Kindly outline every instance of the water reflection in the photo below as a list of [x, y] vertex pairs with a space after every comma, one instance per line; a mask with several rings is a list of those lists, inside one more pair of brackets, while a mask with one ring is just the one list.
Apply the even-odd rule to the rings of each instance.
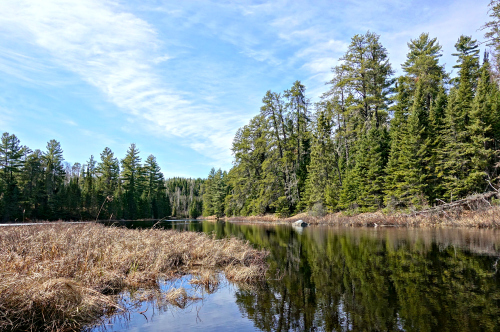
[[[205, 326], [204, 330], [226, 330], [223, 326], [251, 321], [258, 330], [269, 331], [500, 331], [500, 274], [498, 270], [500, 250], [500, 233], [490, 230], [438, 229], [416, 230], [383, 228], [372, 229], [308, 227], [299, 232], [286, 225], [272, 227], [260, 225], [250, 225], [226, 223], [186, 222], [183, 226], [166, 223], [161, 227], [215, 233], [217, 237], [235, 236], [248, 240], [257, 247], [270, 250], [270, 269], [268, 281], [250, 289], [232, 288], [230, 297], [227, 290], [220, 293], [228, 302], [224, 305], [239, 309], [238, 316], [230, 309], [217, 326]], [[186, 331], [204, 326], [192, 321], [180, 322], [177, 317], [176, 324], [181, 324]], [[212, 295], [216, 300], [219, 291]]]

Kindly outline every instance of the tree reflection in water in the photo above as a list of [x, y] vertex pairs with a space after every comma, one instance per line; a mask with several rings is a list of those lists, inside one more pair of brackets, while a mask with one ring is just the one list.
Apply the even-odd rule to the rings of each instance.
[[236, 293], [236, 301], [241, 312], [254, 322], [256, 328], [265, 331], [500, 331], [500, 278], [496, 268], [500, 251], [500, 233], [493, 231], [440, 229], [426, 230], [391, 229], [384, 230], [333, 228], [308, 228], [301, 235], [288, 226], [267, 227], [224, 223], [203, 223], [203, 232], [214, 232], [219, 237], [232, 235], [247, 239], [254, 245], [270, 250], [270, 269], [268, 281], [253, 289], [239, 289]]

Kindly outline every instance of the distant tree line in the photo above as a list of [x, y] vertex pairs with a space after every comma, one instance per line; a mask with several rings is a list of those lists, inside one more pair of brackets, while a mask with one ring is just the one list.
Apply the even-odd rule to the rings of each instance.
[[43, 220], [75, 220], [104, 219], [135, 219], [150, 218], [157, 219], [170, 216], [185, 217], [197, 217], [202, 213], [201, 192], [202, 180], [175, 178], [165, 180], [155, 157], [150, 154], [143, 164], [138, 149], [134, 143], [129, 148], [125, 157], [120, 161], [107, 146], [97, 161], [92, 155], [85, 164], [76, 163], [72, 165], [64, 161], [62, 149], [59, 142], [52, 140], [48, 143], [45, 151], [31, 149], [26, 146], [21, 145], [20, 141], [14, 134], [4, 133], [1, 138], [0, 147], [0, 221]]
[[205, 180], [199, 178], [196, 179], [177, 177], [167, 179], [165, 183], [168, 197], [169, 197], [172, 210], [172, 216], [187, 218], [196, 218], [202, 214], [202, 208], [203, 204], [202, 197], [203, 197], [202, 186]]
[[233, 142], [234, 165], [229, 172], [211, 172], [205, 185], [204, 214], [231, 215], [254, 215], [266, 213], [276, 213], [283, 216], [311, 209], [320, 213], [344, 210], [369, 211], [380, 209], [416, 209], [436, 204], [437, 200], [451, 201], [470, 194], [488, 191], [499, 184], [500, 108], [499, 77], [500, 51], [500, 1], [491, 1], [490, 13], [493, 20], [484, 26], [491, 49], [480, 58], [479, 43], [468, 36], [461, 36], [455, 45], [456, 77], [452, 78], [439, 61], [443, 51], [437, 40], [424, 33], [409, 42], [406, 60], [402, 65], [402, 76], [395, 77], [386, 49], [380, 42], [378, 35], [371, 32], [353, 37], [347, 51], [339, 60], [339, 65], [332, 68], [333, 76], [326, 91], [319, 102], [312, 105], [305, 93], [306, 87], [298, 81], [282, 93], [267, 91], [259, 114], [237, 132]]

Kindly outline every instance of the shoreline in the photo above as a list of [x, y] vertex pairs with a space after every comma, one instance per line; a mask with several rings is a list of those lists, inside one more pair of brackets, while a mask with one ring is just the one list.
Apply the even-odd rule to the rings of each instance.
[[[495, 206], [472, 211], [468, 210], [449, 211], [444, 213], [425, 215], [419, 213], [418, 211], [412, 214], [396, 213], [392, 213], [386, 214], [380, 211], [361, 213], [353, 215], [348, 215], [342, 212], [333, 213], [322, 216], [312, 216], [307, 213], [302, 213], [286, 218], [279, 218], [272, 214], [260, 216], [239, 216], [223, 217], [218, 220], [235, 223], [267, 224], [270, 225], [287, 224], [291, 224], [296, 221], [301, 220], [311, 225], [334, 226], [359, 227], [400, 227], [411, 228], [434, 227], [449, 227], [482, 228], [495, 229], [500, 228], [500, 206]], [[198, 217], [198, 220], [203, 220], [215, 222], [217, 221], [215, 217], [211, 216], [209, 217]]]

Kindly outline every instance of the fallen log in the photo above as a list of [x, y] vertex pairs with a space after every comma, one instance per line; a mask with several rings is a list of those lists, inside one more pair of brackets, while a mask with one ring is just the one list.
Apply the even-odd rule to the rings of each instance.
[[443, 204], [435, 206], [425, 210], [415, 211], [407, 215], [410, 216], [422, 215], [445, 214], [457, 210], [476, 210], [486, 206], [491, 207], [490, 200], [494, 197], [498, 197], [500, 195], [498, 191], [481, 194], [477, 194], [466, 197], [466, 198], [448, 203], [444, 203], [444, 201], [440, 199], [435, 200], [439, 202], [443, 202]]

